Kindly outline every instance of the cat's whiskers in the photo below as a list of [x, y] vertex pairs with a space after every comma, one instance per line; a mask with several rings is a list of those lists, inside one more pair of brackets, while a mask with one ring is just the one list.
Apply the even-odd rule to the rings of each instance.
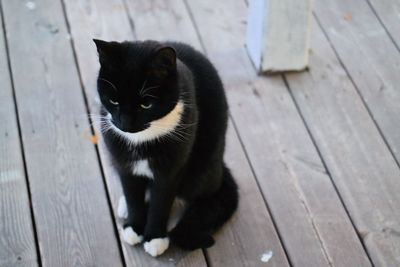
[[85, 117], [87, 115], [88, 117], [99, 118], [106, 118], [108, 117], [103, 115], [90, 113], [88, 114], [85, 114]]
[[112, 87], [115, 91], [118, 91], [116, 86], [114, 84], [107, 80], [103, 78], [98, 78], [98, 79], [103, 81], [111, 85]]
[[148, 87], [144, 89], [143, 90], [141, 95], [143, 96], [146, 95], [146, 92], [152, 89], [155, 89], [161, 87], [159, 86], [150, 86], [152, 87]]
[[150, 96], [156, 98], [158, 98], [154, 96], [149, 94], [145, 94], [148, 93], [146, 92], [152, 89], [158, 88], [161, 86], [155, 86], [145, 87], [147, 83], [147, 79], [146, 79], [143, 84], [141, 90], [140, 88], [139, 95], [142, 97]]
[[197, 123], [195, 122], [193, 123], [185, 123], [187, 124], [183, 123], [179, 124], [177, 127], [186, 129], [187, 128], [197, 125]]
[[91, 121], [90, 125], [93, 126], [99, 127], [100, 128], [99, 130], [104, 133], [105, 132], [109, 131], [112, 127], [109, 116], [100, 115], [96, 114], [88, 114], [89, 117]]
[[91, 117], [91, 123], [89, 124], [94, 125], [97, 123], [101, 125], [105, 122], [106, 122], [110, 119], [106, 117]]
[[180, 101], [185, 105], [183, 106], [187, 109], [193, 109], [194, 106], [195, 108], [195, 104], [190, 102], [188, 98], [187, 100], [187, 97], [183, 97], [190, 94], [187, 92], [181, 92], [180, 95], [179, 101]]
[[110, 119], [106, 116], [94, 114], [88, 114], [88, 117], [92, 120], [105, 120]]
[[146, 79], [143, 84], [142, 87], [139, 92], [139, 95], [142, 95], [142, 93], [146, 85], [147, 81], [147, 79]]
[[158, 99], [158, 97], [150, 94], [145, 94], [141, 97], [145, 98], [143, 97], [149, 97], [153, 98]]
[[86, 124], [88, 120], [89, 122], [89, 127], [93, 127], [97, 128], [97, 125], [100, 125], [108, 120], [109, 118], [105, 116], [96, 114], [92, 114], [84, 113], [85, 114], [80, 114], [79, 118], [79, 122]]
[[102, 124], [101, 130], [103, 134], [106, 133], [108, 133], [112, 135], [118, 140], [123, 143], [129, 146], [130, 147], [134, 145], [135, 144], [134, 140], [131, 139], [126, 137], [123, 132], [121, 132], [115, 129], [118, 129], [111, 121], [108, 117], [106, 121]]
[[131, 146], [131, 140], [128, 139], [120, 133], [117, 131], [111, 129], [116, 126], [111, 125], [102, 133], [108, 132], [114, 136], [117, 140], [124, 144], [128, 143], [128, 146]]

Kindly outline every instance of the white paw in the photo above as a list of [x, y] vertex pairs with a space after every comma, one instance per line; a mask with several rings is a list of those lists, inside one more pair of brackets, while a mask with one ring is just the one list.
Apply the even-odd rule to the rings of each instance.
[[119, 218], [124, 219], [128, 218], [128, 213], [126, 199], [124, 196], [121, 196], [119, 199], [118, 207], [117, 210], [117, 214]]
[[144, 243], [144, 248], [147, 253], [154, 257], [161, 255], [168, 247], [169, 245], [169, 238], [167, 237], [165, 238], [156, 238]]
[[142, 242], [143, 238], [143, 236], [139, 235], [133, 231], [132, 227], [127, 227], [124, 229], [122, 229], [122, 236], [124, 241], [130, 245], [134, 245], [139, 243]]

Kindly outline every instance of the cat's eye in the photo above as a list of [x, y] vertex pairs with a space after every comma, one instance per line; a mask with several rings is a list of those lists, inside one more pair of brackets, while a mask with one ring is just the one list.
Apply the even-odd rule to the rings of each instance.
[[109, 99], [109, 101], [112, 105], [117, 106], [119, 103], [116, 101], [112, 101], [114, 100]]
[[146, 103], [142, 103], [140, 106], [141, 108], [146, 109], [150, 109], [152, 107], [152, 103], [148, 102], [144, 102]]

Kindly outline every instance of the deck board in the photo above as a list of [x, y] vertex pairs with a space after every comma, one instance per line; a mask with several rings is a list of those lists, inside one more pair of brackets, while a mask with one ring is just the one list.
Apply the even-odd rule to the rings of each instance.
[[[0, 135], [0, 220], [0, 266], [38, 266], [38, 258], [30, 209], [29, 197], [24, 168], [16, 114], [13, 99], [12, 84], [9, 72], [3, 29], [0, 25], [0, 82], [1, 86], [0, 95], [1, 104], [0, 109], [1, 126]], [[0, 13], [0, 21], [2, 21], [2, 16]]]
[[[388, 144], [398, 163], [400, 162], [400, 122], [400, 104], [400, 91], [398, 87], [400, 80], [400, 53], [366, 1], [367, 0], [355, 0], [351, 1], [341, 0], [337, 0], [324, 3], [317, 2], [315, 6], [315, 13], [336, 52], [359, 91]], [[389, 17], [383, 21], [394, 20], [393, 12], [383, 15]], [[397, 6], [390, 7], [395, 11]], [[389, 2], [384, 0], [381, 5]], [[392, 36], [397, 36], [395, 31]]]
[[[241, 40], [244, 40], [245, 30], [244, 20], [246, 15], [244, 2], [232, 1], [227, 4], [214, 4], [210, 10], [211, 1], [191, 2], [192, 8], [199, 30], [210, 56], [215, 62], [225, 81], [230, 102], [230, 108], [263, 192], [274, 218], [292, 264], [298, 266], [370, 266], [365, 253], [316, 151], [291, 98], [280, 76], [267, 78], [257, 77], [245, 53]], [[338, 242], [344, 245], [338, 247]]]
[[32, 9], [27, 7], [24, 1], [3, 1], [4, 17], [12, 71], [18, 108], [28, 175], [32, 199], [32, 204], [41, 256], [42, 266], [121, 266], [120, 255], [113, 229], [108, 204], [106, 200], [103, 182], [97, 158], [93, 144], [84, 137], [84, 130], [89, 127], [87, 119], [81, 120], [86, 112], [73, 57], [60, 1], [43, 0]]
[[400, 171], [392, 155], [388, 149], [368, 112], [343, 68], [334, 53], [320, 28], [316, 25], [312, 40], [313, 53], [311, 57], [311, 63], [319, 68], [313, 68], [305, 75], [287, 74], [289, 85], [301, 111], [320, 150], [322, 156], [355, 225], [373, 261], [375, 266], [395, 266], [399, 264], [397, 256], [400, 255], [400, 238], [390, 229], [397, 229], [400, 210], [395, 208], [400, 206], [399, 184]]
[[399, 20], [400, 2], [395, 0], [387, 0], [383, 1], [375, 0], [364, 0], [369, 4], [380, 21], [384, 26], [390, 36], [393, 40], [397, 46], [398, 50], [400, 46], [400, 25]]

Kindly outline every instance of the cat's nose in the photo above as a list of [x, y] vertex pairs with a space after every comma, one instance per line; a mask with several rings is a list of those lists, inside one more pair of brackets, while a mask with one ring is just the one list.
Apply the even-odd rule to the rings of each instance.
[[123, 131], [127, 132], [131, 132], [133, 129], [132, 125], [131, 127], [132, 124], [128, 121], [122, 120], [120, 124], [120, 129]]
[[127, 116], [121, 115], [119, 121], [120, 119], [120, 128], [122, 131], [129, 132], [135, 132], [135, 122], [133, 118], [129, 116]]

